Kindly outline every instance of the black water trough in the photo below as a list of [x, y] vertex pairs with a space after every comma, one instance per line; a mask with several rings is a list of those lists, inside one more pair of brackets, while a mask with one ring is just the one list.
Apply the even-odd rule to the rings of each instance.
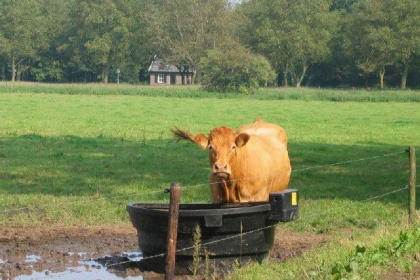
[[[176, 261], [175, 273], [179, 275], [189, 274], [196, 269], [199, 273], [206, 270], [217, 271], [226, 271], [235, 263], [246, 263], [253, 261], [261, 262], [267, 255], [273, 244], [275, 229], [275, 224], [298, 219], [298, 190], [286, 190], [284, 191], [270, 194], [269, 202], [254, 203], [200, 204], [179, 204], [179, 214]], [[131, 220], [138, 233], [139, 248], [143, 253], [144, 258], [141, 262], [142, 269], [163, 273], [165, 269], [165, 258], [169, 208], [169, 204], [141, 203], [130, 203], [126, 206]], [[198, 256], [194, 239], [197, 231], [196, 226], [200, 227], [201, 235], [199, 255], [201, 261], [199, 265], [194, 265], [193, 258]]]

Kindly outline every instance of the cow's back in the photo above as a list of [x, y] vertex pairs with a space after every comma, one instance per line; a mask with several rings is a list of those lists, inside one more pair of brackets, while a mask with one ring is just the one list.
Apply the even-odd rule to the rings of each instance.
[[269, 123], [264, 122], [262, 119], [258, 118], [253, 123], [240, 126], [236, 131], [238, 134], [242, 133], [246, 133], [250, 135], [272, 136], [274, 137], [283, 144], [286, 148], [287, 150], [287, 135], [284, 129], [280, 126], [275, 124]]

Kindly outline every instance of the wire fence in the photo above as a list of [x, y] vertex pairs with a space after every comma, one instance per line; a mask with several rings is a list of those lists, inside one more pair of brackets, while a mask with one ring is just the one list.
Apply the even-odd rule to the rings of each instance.
[[[58, 203], [50, 203], [41, 205], [24, 207], [20, 207], [0, 210], [0, 213], [8, 213], [22, 211], [26, 211], [37, 208], [42, 208], [63, 206], [80, 203], [88, 203], [92, 201], [109, 200], [130, 198], [140, 196], [144, 196], [162, 193], [165, 190], [161, 189], [160, 190], [138, 193], [138, 192], [130, 194], [88, 199]], [[406, 152], [395, 152], [376, 156], [349, 160], [322, 165], [312, 166], [294, 170], [291, 172], [302, 172], [310, 170], [319, 169], [348, 164], [372, 160], [400, 155]], [[246, 235], [278, 226], [276, 224], [272, 225], [241, 233], [236, 235], [223, 238], [202, 244], [202, 246], [206, 246], [231, 239], [240, 238]], [[408, 189], [408, 185], [403, 187], [358, 201], [353, 201], [353, 203], [358, 203], [376, 200]], [[316, 217], [321, 216], [348, 206], [339, 206], [327, 210], [300, 217], [299, 220], [305, 220]], [[209, 186], [208, 182], [200, 184], [183, 186], [182, 189], [196, 188], [198, 187]], [[142, 261], [149, 259], [166, 256], [165, 252], [151, 256], [143, 257]], [[107, 265], [109, 267], [130, 263], [134, 261], [129, 260], [129, 261], [120, 262]], [[182, 248], [176, 250], [176, 253], [188, 250], [194, 249], [194, 245], [190, 247]], [[242, 180], [251, 179], [252, 177], [247, 178], [242, 178]], [[420, 184], [415, 187], [420, 188]], [[213, 184], [219, 183], [218, 181]]]
[[[399, 155], [404, 152], [397, 152], [378, 156], [344, 161], [331, 164], [321, 165], [316, 166], [312, 167], [295, 170], [292, 172], [298, 172], [320, 168], [324, 168], [334, 166], [345, 164], [370, 160]], [[201, 246], [208, 246], [217, 243], [237, 238], [242, 238], [246, 235], [272, 228], [278, 226], [275, 224], [248, 231], [239, 233], [239, 234], [223, 238], [201, 244]], [[408, 184], [407, 186], [390, 191], [361, 200], [357, 201], [353, 201], [353, 203], [358, 203], [376, 200], [393, 194], [401, 192], [408, 189]], [[299, 218], [301, 221], [313, 218], [327, 214], [341, 209], [349, 206], [347, 205], [328, 209], [328, 210], [319, 212]], [[155, 258], [163, 257], [167, 254], [161, 253], [155, 255], [143, 257], [142, 261]], [[183, 251], [195, 249], [195, 246], [191, 246], [189, 247], [181, 248], [176, 250], [176, 253], [179, 253]], [[120, 265], [132, 262], [133, 261], [124, 261], [124, 262], [109, 265], [106, 267], [110, 267]], [[200, 185], [189, 186], [189, 187], [202, 186]]]
[[[271, 225], [248, 231], [239, 233], [239, 234], [211, 241], [212, 242], [206, 242], [201, 244], [203, 247], [218, 243], [225, 241], [234, 239], [238, 238], [242, 238], [246, 235], [265, 230], [278, 226], [278, 224], [273, 224], [275, 225]], [[357, 203], [370, 201], [374, 200], [393, 194], [409, 189], [407, 185], [405, 187], [397, 189], [359, 201], [353, 201], [353, 203]], [[328, 210], [312, 214], [313, 215], [307, 215], [304, 217], [299, 217], [299, 220], [305, 220], [313, 218], [327, 214], [331, 212], [337, 211], [344, 208], [349, 206], [341, 206], [329, 209]], [[167, 253], [161, 253], [150, 256], [143, 257], [140, 261], [143, 261], [155, 258], [164, 257]], [[111, 264], [107, 265], [107, 267], [111, 267], [126, 264], [134, 262], [130, 260]], [[179, 253], [187, 250], [191, 250], [195, 248], [195, 246], [186, 247], [177, 249], [175, 253]]]
[[[111, 200], [124, 198], [128, 198], [158, 194], [160, 194], [166, 190], [164, 189], [160, 189], [155, 191], [149, 191], [141, 193], [138, 192], [124, 195], [102, 197], [98, 198], [93, 198], [73, 201], [58, 203], [50, 203], [41, 205], [22, 207], [13, 208], [0, 210], [0, 213], [6, 213], [22, 211], [27, 211], [32, 209], [43, 208], [47, 208], [59, 206], [63, 206], [82, 203], [87, 203], [91, 201]], [[397, 156], [406, 152], [396, 152], [382, 155], [357, 159], [343, 161], [330, 164], [320, 165], [315, 166], [307, 167], [300, 169], [292, 170], [292, 173], [296, 173], [310, 170], [326, 168], [334, 166], [349, 164], [353, 163], [366, 161], [388, 157]], [[196, 188], [201, 187], [208, 187], [210, 182], [205, 182], [207, 183], [203, 183], [192, 185], [182, 186], [182, 189]], [[226, 182], [232, 182], [240, 180], [244, 180], [255, 179], [259, 177], [245, 177], [240, 179], [228, 181]], [[223, 182], [214, 182], [211, 184], [218, 184]], [[282, 175], [282, 173], [278, 173], [277, 176]], [[167, 184], [169, 187], [170, 183]]]

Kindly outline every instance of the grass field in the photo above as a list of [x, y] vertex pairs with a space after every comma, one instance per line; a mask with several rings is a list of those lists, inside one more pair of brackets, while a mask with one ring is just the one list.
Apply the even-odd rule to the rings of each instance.
[[[324, 279], [359, 275], [363, 278], [374, 277], [375, 273], [388, 268], [393, 260], [391, 256], [380, 264], [358, 259], [360, 271], [345, 268], [352, 260], [357, 245], [365, 246], [374, 251], [401, 237], [398, 233], [402, 230], [416, 231], [406, 221], [408, 170], [407, 146], [420, 144], [420, 96], [418, 91], [399, 91], [376, 92], [311, 89], [277, 89], [263, 90], [255, 96], [240, 96], [203, 93], [197, 87], [157, 88], [128, 86], [16, 84], [0, 83], [0, 227], [14, 227], [53, 223], [90, 225], [95, 224], [127, 224], [128, 219], [125, 204], [132, 201], [168, 201], [168, 195], [163, 192], [175, 180], [183, 185], [182, 202], [209, 202], [210, 194], [207, 184], [208, 171], [207, 154], [190, 143], [176, 142], [169, 133], [170, 127], [177, 126], [195, 132], [207, 132], [216, 126], [223, 125], [234, 127], [252, 121], [257, 117], [282, 125], [288, 133], [290, 154], [293, 170], [290, 187], [300, 189], [300, 221], [282, 225], [298, 232], [307, 232], [333, 235], [332, 241], [297, 259], [280, 264], [270, 263], [242, 268], [231, 275], [231, 279], [277, 279], [276, 275], [284, 275], [285, 279]], [[403, 263], [401, 269], [408, 270], [416, 263], [408, 254], [399, 253]]]

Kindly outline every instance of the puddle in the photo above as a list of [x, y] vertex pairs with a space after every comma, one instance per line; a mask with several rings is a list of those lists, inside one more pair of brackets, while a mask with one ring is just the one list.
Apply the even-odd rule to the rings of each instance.
[[[26, 257], [25, 264], [27, 267], [26, 273], [22, 271], [22, 275], [17, 275], [17, 273], [13, 273], [13, 275], [3, 275], [3, 280], [15, 279], [18, 280], [54, 279], [69, 280], [77, 279], [96, 280], [100, 279], [115, 280], [128, 279], [126, 280], [137, 279], [144, 279], [139, 273], [138, 269], [135, 269], [136, 263], [142, 259], [142, 253], [138, 251], [135, 252], [126, 252], [119, 256], [106, 256], [102, 258], [80, 261], [70, 264], [61, 271], [55, 271], [50, 269], [38, 270], [39, 264], [43, 262], [43, 258], [41, 256], [33, 255], [27, 255]], [[68, 256], [76, 256], [82, 259], [87, 253], [69, 253]], [[0, 259], [0, 266], [7, 263], [4, 260]]]
[[95, 280], [99, 279], [116, 280], [125, 279], [129, 280], [140, 279], [144, 278], [141, 276], [135, 276], [121, 277], [108, 271], [107, 269], [101, 266], [98, 266], [94, 268], [89, 268], [87, 269], [84, 265], [79, 267], [69, 268], [65, 271], [56, 273], [47, 271], [39, 272], [35, 272], [28, 276], [27, 275], [15, 277], [14, 279], [19, 280], [26, 280], [57, 279], [68, 280], [81, 279], [88, 280], [90, 279]]
[[[23, 280], [36, 279], [79, 279], [106, 280], [139, 279], [150, 278], [152, 272], [141, 270], [139, 262], [142, 258], [142, 254], [138, 249], [138, 238], [135, 230], [130, 227], [93, 227], [82, 228], [78, 227], [64, 228], [58, 226], [54, 227], [31, 228], [27, 230], [16, 228], [0, 229], [0, 280], [7, 280], [19, 279]], [[108, 264], [117, 264], [121, 265], [109, 267]]]
[[26, 258], [26, 263], [33, 263], [41, 260], [42, 258], [40, 256], [32, 255], [27, 255]]

